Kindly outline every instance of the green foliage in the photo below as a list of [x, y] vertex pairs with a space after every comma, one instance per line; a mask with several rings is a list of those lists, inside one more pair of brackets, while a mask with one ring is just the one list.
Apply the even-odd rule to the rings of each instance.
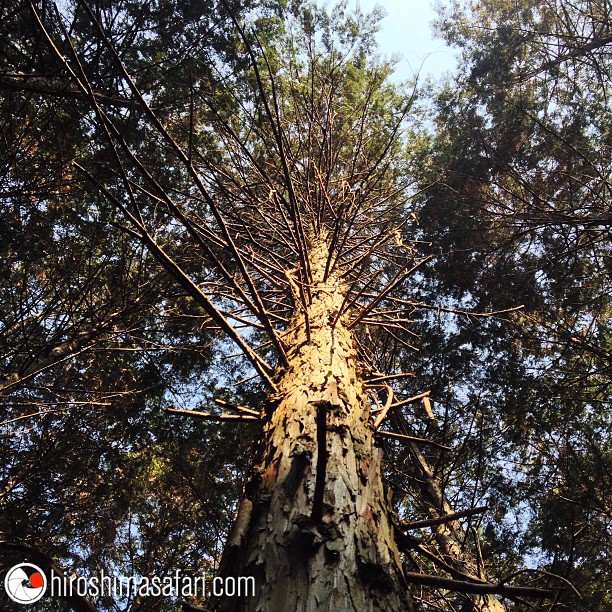
[[[434, 89], [432, 130], [426, 131], [421, 106], [425, 91], [407, 92], [389, 83], [393, 65], [377, 57], [374, 39], [381, 13], [350, 12], [345, 1], [329, 13], [300, 2], [218, 2], [211, 0], [161, 0], [153, 2], [89, 2], [63, 2], [59, 18], [50, 2], [35, 2], [40, 20], [65, 62], [54, 53], [27, 2], [0, 7], [2, 76], [0, 178], [0, 392], [2, 398], [0, 520], [1, 538], [26, 544], [53, 557], [66, 571], [161, 575], [180, 569], [215, 571], [258, 429], [185, 422], [162, 412], [168, 403], [214, 412], [213, 396], [260, 407], [261, 387], [242, 383], [230, 394], [228, 385], [254, 373], [245, 361], [236, 360], [212, 317], [145, 246], [124, 211], [134, 214], [180, 267], [238, 325], [254, 321], [235, 305], [240, 266], [214, 231], [212, 207], [194, 186], [194, 175], [202, 177], [238, 248], [253, 257], [251, 271], [280, 330], [298, 302], [296, 296], [280, 297], [276, 288], [297, 257], [288, 240], [297, 225], [277, 211], [294, 196], [309, 210], [309, 232], [331, 227], [346, 210], [357, 211], [345, 236], [360, 244], [337, 258], [345, 265], [403, 220], [407, 224], [350, 278], [354, 293], [376, 295], [419, 248], [436, 256], [405, 285], [395, 317], [415, 321], [411, 329], [362, 325], [355, 334], [372, 366], [382, 372], [414, 371], [395, 386], [409, 396], [431, 387], [435, 419], [412, 405], [390, 417], [394, 430], [435, 442], [421, 451], [445, 496], [457, 510], [487, 504], [488, 512], [465, 521], [464, 551], [485, 557], [491, 578], [500, 580], [527, 566], [549, 573], [518, 573], [517, 581], [558, 587], [560, 575], [580, 589], [582, 600], [569, 589], [560, 594], [553, 610], [603, 611], [610, 607], [610, 362], [610, 197], [611, 193], [610, 18], [607, 3], [486, 0], [441, 9], [437, 30], [462, 51], [461, 67], [454, 79]], [[413, 454], [398, 443], [387, 443], [389, 477], [401, 520], [420, 520], [432, 513]], [[268, 330], [243, 333], [265, 359], [275, 357]], [[175, 603], [135, 600], [124, 604], [132, 610], [165, 610]], [[422, 593], [423, 606], [451, 606], [445, 593]], [[156, 126], [128, 85], [123, 66], [160, 124]], [[519, 306], [523, 309], [496, 317], [472, 315]], [[180, 223], [169, 199], [188, 214], [188, 223]], [[436, 547], [428, 532], [419, 533], [418, 545]], [[80, 92], [70, 69], [92, 89]], [[255, 256], [272, 252], [268, 269]], [[187, 154], [186, 167], [168, 136]], [[408, 202], [417, 201], [418, 225]], [[112, 601], [99, 601], [98, 609], [112, 609]]]
[[[205, 570], [213, 574], [241, 487], [254, 431], [180, 422], [164, 413], [161, 407], [171, 403], [208, 404], [215, 387], [215, 377], [207, 373], [217, 353], [208, 316], [188, 298], [134, 237], [123, 231], [120, 215], [75, 169], [74, 161], [94, 167], [97, 180], [117, 182], [112, 152], [86, 102], [77, 96], [48, 94], [65, 90], [71, 79], [48, 45], [27, 2], [0, 7], [4, 96], [0, 102], [2, 140], [0, 187], [0, 337], [1, 446], [0, 540], [24, 544], [53, 558], [64, 571], [88, 574], [158, 575]], [[234, 42], [223, 33], [230, 19], [225, 10], [211, 2], [99, 2], [88, 5], [150, 102], [172, 122], [185, 117], [195, 80], [212, 88], [212, 67], [239, 70], [243, 60]], [[69, 24], [72, 44], [92, 87], [108, 96], [115, 118], [123, 120], [123, 135], [156, 174], [180, 189], [172, 158], [151, 139], [137, 112], [127, 106], [123, 79], [81, 3], [61, 3], [61, 22]], [[60, 53], [72, 56], [52, 5], [43, 1], [35, 5], [48, 32], [62, 42]], [[157, 601], [123, 602], [134, 610], [175, 609], [177, 603]], [[177, 257], [182, 250], [185, 267], [206, 274], [175, 233]], [[272, 22], [278, 6], [260, 8], [260, 23]], [[2, 550], [3, 571], [23, 555]], [[24, 90], [6, 75], [35, 77]], [[144, 213], [163, 225], [169, 219], [163, 212], [149, 209]], [[253, 6], [234, 3], [234, 15], [246, 14]], [[113, 601], [98, 601], [97, 609], [114, 609]], [[61, 601], [47, 604], [57, 610]]]
[[461, 471], [449, 461], [444, 469], [462, 506], [468, 494], [499, 509], [484, 531], [492, 558], [506, 558], [500, 576], [520, 568], [523, 562], [569, 578], [583, 595], [579, 600], [570, 590], [562, 595], [554, 609], [605, 610], [610, 593], [599, 585], [610, 581], [609, 538], [602, 526], [609, 523], [610, 504], [598, 492], [609, 472], [610, 459], [605, 446], [610, 433], [610, 221], [609, 210], [611, 154], [609, 96], [611, 38], [605, 2], [574, 3], [489, 0], [441, 7], [437, 29], [462, 52], [458, 74], [441, 88], [436, 99], [435, 131], [429, 146], [430, 162], [423, 175], [422, 185], [438, 181], [422, 201], [419, 214], [423, 240], [431, 241], [436, 258], [417, 289], [426, 301], [461, 310], [488, 311], [523, 305], [523, 309], [503, 323], [448, 314], [437, 327], [431, 316], [422, 317], [425, 359], [418, 357], [420, 375], [435, 382], [440, 398], [447, 402], [445, 431], [453, 427], [466, 452]]

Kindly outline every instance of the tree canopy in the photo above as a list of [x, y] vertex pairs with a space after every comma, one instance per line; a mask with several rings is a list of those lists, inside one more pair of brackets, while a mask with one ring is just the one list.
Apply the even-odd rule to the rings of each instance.
[[[357, 544], [358, 576], [370, 591], [404, 591], [407, 610], [607, 610], [612, 603], [610, 429], [610, 198], [611, 192], [610, 7], [606, 1], [483, 0], [440, 7], [436, 30], [462, 52], [457, 73], [438, 83], [394, 84], [391, 63], [378, 56], [375, 40], [380, 11], [367, 15], [341, 4], [328, 12], [306, 2], [181, 0], [140, 3], [73, 0], [55, 5], [43, 0], [0, 6], [0, 125], [3, 143], [0, 183], [0, 365], [1, 429], [0, 548], [3, 570], [26, 558], [50, 571], [90, 575], [101, 570], [139, 576], [227, 572], [249, 530], [240, 531], [244, 505], [266, 504], [265, 473], [276, 447], [274, 428], [290, 439], [290, 425], [277, 425], [296, 378], [295, 361], [326, 325], [352, 360], [370, 417], [366, 439], [356, 432], [348, 445], [358, 465], [368, 435], [384, 450], [384, 472], [400, 569], [365, 559], [372, 544]], [[303, 486], [313, 514], [295, 517], [303, 548], [324, 546], [328, 567], [337, 562], [340, 536], [331, 533], [334, 479], [325, 469], [335, 461], [333, 436], [347, 426], [333, 415], [349, 386], [329, 368], [321, 396], [314, 394], [311, 438], [305, 419], [279, 492], [284, 503]], [[134, 596], [125, 599], [70, 597], [40, 602], [44, 609], [171, 610], [180, 605], [174, 598]], [[374, 523], [385, 532], [385, 497], [379, 493]], [[322, 314], [316, 300], [335, 291], [340, 297]], [[219, 609], [243, 609], [210, 600]]]
[[[489, 546], [504, 551], [505, 562], [513, 566], [520, 557], [571, 580], [582, 594], [582, 600], [568, 592], [557, 604], [562, 609], [605, 609], [609, 604], [610, 561], [609, 554], [610, 499], [607, 492], [610, 475], [610, 125], [610, 8], [607, 2], [491, 2], [450, 5], [439, 14], [438, 32], [462, 50], [459, 73], [440, 90], [435, 99], [436, 116], [427, 176], [440, 180], [423, 201], [418, 213], [424, 237], [432, 242], [437, 253], [424, 283], [431, 296], [445, 296], [446, 304], [458, 310], [495, 310], [521, 304], [523, 308], [503, 323], [454, 315], [452, 323], [433, 325], [431, 316], [424, 323], [424, 336], [432, 358], [426, 370], [439, 380], [439, 393], [452, 407], [453, 421], [466, 431], [463, 462], [452, 473], [475, 500], [490, 500], [496, 519], [485, 526]], [[474, 466], [466, 480], [465, 465]]]

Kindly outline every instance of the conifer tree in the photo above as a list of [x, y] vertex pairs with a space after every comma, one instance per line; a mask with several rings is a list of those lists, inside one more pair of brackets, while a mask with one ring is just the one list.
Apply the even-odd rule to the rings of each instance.
[[[32, 441], [45, 438], [48, 418], [64, 405], [112, 406], [131, 446], [161, 405], [167, 424], [193, 419], [254, 428], [253, 461], [220, 563], [221, 575], [255, 577], [255, 596], [210, 600], [210, 610], [413, 610], [424, 606], [460, 606], [485, 612], [505, 609], [498, 595], [514, 601], [553, 596], [556, 589], [489, 580], [478, 538], [468, 537], [459, 521], [485, 512], [486, 507], [453, 508], [440, 466], [449, 448], [444, 440], [418, 435], [413, 422], [434, 419], [430, 392], [405, 364], [415, 347], [414, 312], [425, 305], [406, 294], [407, 282], [417, 287], [429, 256], [421, 243], [413, 203], [430, 184], [415, 186], [420, 152], [418, 91], [389, 84], [390, 66], [375, 56], [376, 14], [348, 13], [341, 4], [331, 13], [302, 5], [175, 2], [120, 8], [77, 0], [58, 9], [43, 3], [24, 4], [20, 23], [28, 44], [9, 39], [4, 51], [14, 69], [0, 76], [7, 97], [6, 118], [15, 103], [28, 123], [23, 131], [9, 118], [12, 159], [5, 177], [5, 202], [26, 207], [28, 219], [43, 219], [36, 258], [15, 242], [13, 276], [28, 287], [25, 301], [17, 295], [6, 328], [7, 364], [2, 393], [13, 400], [6, 424], [37, 416], [20, 411], [21, 400], [40, 402], [43, 427], [34, 425]], [[386, 439], [408, 468], [411, 489], [417, 494], [408, 520], [399, 521], [383, 485], [382, 447]], [[151, 444], [132, 453], [132, 483], [140, 482], [143, 454], [152, 461], [151, 487], [175, 491], [161, 457], [171, 434], [156, 429]], [[64, 262], [68, 280], [53, 277], [60, 290], [47, 295], [48, 243], [58, 251], [71, 245], [77, 259], [87, 252], [87, 275], [78, 262]], [[190, 374], [218, 372], [228, 362], [219, 386], [250, 385], [242, 401]], [[27, 451], [10, 475], [21, 484], [31, 473]], [[180, 384], [194, 396], [185, 406], [166, 406]], [[173, 461], [193, 452], [194, 439], [208, 430], [195, 429]], [[124, 393], [141, 411], [135, 424], [119, 395]], [[50, 439], [50, 452], [61, 444], [62, 422]], [[228, 453], [213, 434], [208, 452]], [[4, 548], [26, 550], [24, 541], [15, 536]], [[41, 101], [48, 121], [44, 127], [36, 113]], [[53, 161], [49, 180], [40, 165], [46, 159]], [[66, 145], [53, 149], [66, 124]], [[174, 50], [162, 24], [170, 19]], [[138, 356], [155, 349], [159, 363]], [[56, 132], [49, 145], [35, 134]], [[427, 541], [411, 533], [431, 527]]]

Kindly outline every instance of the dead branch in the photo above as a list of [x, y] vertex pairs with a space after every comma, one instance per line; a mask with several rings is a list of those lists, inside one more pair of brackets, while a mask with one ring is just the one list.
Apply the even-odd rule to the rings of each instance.
[[218, 421], [259, 421], [261, 420], [259, 416], [246, 415], [238, 414], [239, 415], [221, 414], [222, 415], [192, 410], [176, 409], [168, 406], [165, 410], [167, 413], [174, 414], [207, 420]]
[[398, 434], [382, 430], [376, 430], [375, 435], [397, 439], [401, 441], [405, 441], [407, 443], [414, 443], [428, 445], [433, 446], [442, 450], [452, 450], [451, 447], [446, 446], [428, 439], [412, 436], [402, 434]]
[[510, 586], [504, 584], [482, 583], [463, 581], [442, 577], [410, 572], [406, 572], [406, 578], [409, 583], [425, 585], [456, 592], [476, 594], [490, 594], [499, 595], [507, 597], [518, 597], [551, 598], [555, 596], [555, 590], [549, 589], [532, 587]]
[[435, 518], [409, 522], [400, 524], [401, 529], [419, 529], [437, 525], [454, 520], [469, 517], [484, 512], [489, 508], [486, 506], [482, 506]]

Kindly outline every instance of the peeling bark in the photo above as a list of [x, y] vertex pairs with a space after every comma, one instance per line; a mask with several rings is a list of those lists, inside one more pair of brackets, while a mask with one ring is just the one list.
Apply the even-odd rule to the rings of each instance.
[[242, 509], [224, 555], [221, 571], [223, 575], [252, 576], [256, 579], [256, 596], [224, 599], [209, 603], [209, 609], [281, 612], [331, 610], [354, 611], [394, 611], [413, 610], [393, 532], [381, 477], [381, 451], [375, 443], [364, 386], [359, 373], [356, 347], [346, 321], [336, 316], [344, 298], [341, 284], [333, 274], [323, 283], [327, 249], [320, 243], [310, 254], [313, 283], [310, 289], [312, 300], [306, 312], [297, 310], [283, 338], [287, 348], [287, 366], [276, 372], [275, 382], [279, 391], [270, 401], [260, 458], [241, 505], [248, 508], [248, 526]]

